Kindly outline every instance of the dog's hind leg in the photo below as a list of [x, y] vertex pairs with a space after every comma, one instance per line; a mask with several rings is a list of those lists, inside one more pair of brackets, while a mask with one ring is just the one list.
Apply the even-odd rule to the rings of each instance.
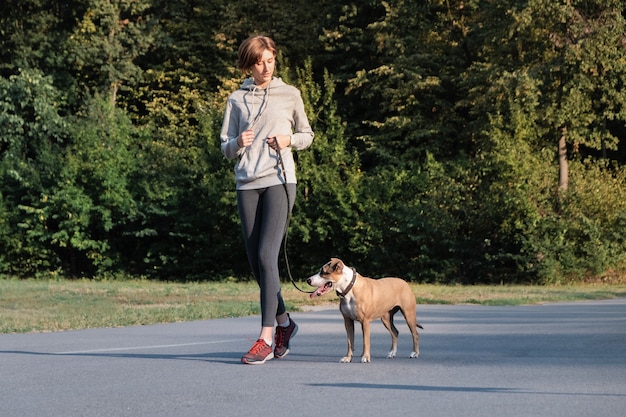
[[423, 328], [417, 321], [416, 316], [416, 309], [417, 308], [413, 307], [408, 309], [402, 310], [403, 315], [409, 328], [413, 338], [413, 351], [408, 358], [417, 358], [419, 355], [419, 334], [417, 329], [418, 327]]
[[385, 327], [389, 332], [391, 336], [392, 343], [391, 348], [388, 354], [387, 358], [391, 359], [396, 357], [397, 349], [398, 331], [394, 324], [393, 320], [394, 318], [394, 314], [400, 309], [396, 307], [387, 313], [389, 314], [381, 316], [381, 320]]

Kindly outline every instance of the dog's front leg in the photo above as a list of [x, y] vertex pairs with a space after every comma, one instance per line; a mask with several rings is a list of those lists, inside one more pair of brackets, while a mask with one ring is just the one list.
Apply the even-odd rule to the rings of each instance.
[[346, 355], [339, 361], [342, 363], [348, 363], [352, 361], [354, 344], [354, 320], [348, 317], [344, 317], [344, 323], [346, 331], [347, 337], [348, 350]]
[[371, 362], [370, 357], [370, 322], [367, 318], [362, 320], [361, 324], [363, 336], [363, 353], [361, 359], [361, 363], [367, 363]]

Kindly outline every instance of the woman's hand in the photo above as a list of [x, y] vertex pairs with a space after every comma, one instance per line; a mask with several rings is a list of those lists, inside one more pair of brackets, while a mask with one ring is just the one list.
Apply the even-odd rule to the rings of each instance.
[[237, 140], [237, 143], [240, 148], [246, 147], [251, 145], [254, 139], [254, 131], [252, 130], [246, 130], [241, 133]]
[[289, 135], [274, 135], [267, 138], [267, 142], [270, 147], [275, 150], [278, 151], [286, 147], [290, 146], [291, 142], [291, 136]]

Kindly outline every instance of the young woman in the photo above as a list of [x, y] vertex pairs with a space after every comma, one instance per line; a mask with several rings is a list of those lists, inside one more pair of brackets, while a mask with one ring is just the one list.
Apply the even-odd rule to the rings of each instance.
[[243, 83], [240, 89], [232, 93], [228, 99], [221, 134], [221, 150], [227, 159], [236, 159], [235, 174], [238, 207], [248, 259], [252, 272], [260, 287], [261, 327], [259, 338], [241, 359], [244, 364], [262, 364], [273, 358], [284, 358], [289, 352], [289, 341], [297, 332], [298, 328], [286, 311], [281, 293], [278, 260], [279, 254], [288, 216], [293, 206], [296, 194], [296, 182], [295, 167], [292, 150], [301, 150], [310, 146], [314, 136], [306, 115], [299, 90], [274, 77], [277, 51], [274, 41], [266, 36], [252, 36], [239, 46], [237, 68], [249, 76]]

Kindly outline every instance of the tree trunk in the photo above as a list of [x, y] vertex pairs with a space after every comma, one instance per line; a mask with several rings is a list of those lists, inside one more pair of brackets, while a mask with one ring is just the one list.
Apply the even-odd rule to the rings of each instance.
[[559, 176], [559, 191], [563, 192], [567, 191], [568, 187], [569, 179], [568, 167], [567, 152], [567, 147], [566, 138], [567, 128], [563, 127], [561, 132], [562, 134], [559, 140], [558, 149]]

